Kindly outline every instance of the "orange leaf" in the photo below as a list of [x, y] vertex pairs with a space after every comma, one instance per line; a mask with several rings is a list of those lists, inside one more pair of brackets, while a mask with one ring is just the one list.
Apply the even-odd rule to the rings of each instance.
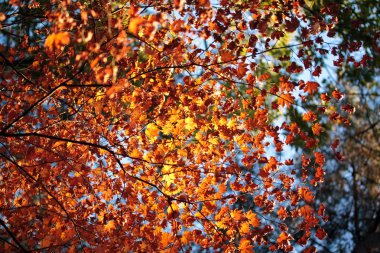
[[281, 244], [288, 244], [290, 240], [293, 240], [293, 237], [291, 236], [286, 232], [282, 232], [279, 236], [277, 240], [278, 243]]
[[319, 123], [315, 123], [312, 127], [312, 131], [314, 135], [320, 135], [323, 129], [321, 125]]
[[311, 81], [308, 82], [307, 81], [303, 90], [305, 90], [303, 91], [310, 93], [308, 94], [312, 94], [318, 91], [318, 87], [320, 86], [319, 83]]
[[198, 2], [200, 6], [207, 7], [211, 6], [210, 5], [210, 1], [208, 0], [199, 0]]
[[283, 220], [287, 218], [288, 216], [288, 214], [286, 208], [282, 206], [278, 211], [277, 213], [279, 218], [279, 219]]
[[52, 50], [54, 46], [55, 34], [52, 34], [50, 35], [46, 38], [44, 46], [48, 48], [50, 50]]
[[250, 210], [246, 213], [246, 218], [247, 218], [251, 226], [252, 225], [254, 227], [259, 227], [261, 224], [260, 219], [257, 218], [257, 215]]
[[234, 57], [231, 52], [226, 50], [222, 50], [220, 53], [221, 59], [223, 62], [228, 62], [234, 59]]
[[316, 152], [314, 153], [315, 157], [316, 163], [321, 166], [323, 166], [325, 163], [325, 159], [324, 155], [320, 152]]
[[240, 252], [245, 253], [249, 253], [253, 252], [253, 247], [248, 239], [244, 238], [240, 240], [239, 248]]
[[309, 202], [313, 202], [314, 198], [314, 196], [312, 192], [307, 188], [305, 187], [303, 187], [298, 189], [299, 194], [305, 201]]
[[250, 226], [248, 222], [243, 222], [240, 227], [240, 230], [239, 230], [241, 234], [248, 234], [250, 231]]
[[286, 93], [281, 95], [278, 101], [279, 106], [284, 107], [288, 107], [292, 105], [293, 103], [294, 105], [294, 99], [295, 99], [290, 93]]
[[110, 232], [115, 229], [116, 226], [115, 221], [111, 220], [112, 221], [108, 221], [108, 223], [104, 226], [104, 230], [108, 232]]
[[332, 93], [332, 95], [335, 99], [340, 100], [342, 99], [344, 95], [339, 91], [338, 90], [334, 90]]
[[56, 33], [55, 42], [56, 46], [61, 45], [66, 45], [70, 43], [70, 36], [69, 32], [61, 32], [57, 34]]
[[70, 33], [68, 32], [60, 32], [58, 33], [49, 35], [46, 39], [45, 42], [44, 46], [50, 50], [50, 51], [56, 48], [58, 49], [65, 45], [69, 44], [70, 42]]
[[309, 111], [303, 115], [303, 120], [307, 121], [308, 122], [312, 122], [316, 120], [317, 118], [316, 114], [312, 111]]
[[268, 73], [265, 73], [261, 75], [258, 77], [259, 82], [260, 81], [264, 81], [270, 78], [272, 76]]

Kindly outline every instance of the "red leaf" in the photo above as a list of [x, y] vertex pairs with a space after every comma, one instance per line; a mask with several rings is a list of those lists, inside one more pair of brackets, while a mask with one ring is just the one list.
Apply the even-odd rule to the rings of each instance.
[[315, 247], [313, 246], [311, 246], [309, 247], [302, 252], [304, 253], [316, 253], [317, 251]]
[[316, 232], [316, 237], [321, 240], [325, 239], [327, 235], [327, 234], [324, 229], [320, 228], [318, 228]]
[[337, 148], [338, 147], [340, 142], [339, 139], [335, 139], [332, 144], [331, 147], [333, 150]]
[[321, 100], [327, 102], [331, 100], [331, 99], [330, 95], [329, 97], [327, 93], [322, 93], [320, 96]]
[[355, 107], [354, 107], [351, 105], [347, 104], [342, 106], [342, 110], [346, 111], [347, 113], [352, 114], [355, 112]]
[[300, 23], [299, 20], [295, 17], [291, 17], [291, 19], [285, 21], [286, 29], [287, 32], [292, 32], [297, 31], [295, 30], [299, 27]]
[[312, 75], [314, 76], [318, 76], [316, 77], [320, 76], [320, 75], [322, 71], [321, 67], [319, 66], [317, 66], [313, 72]]

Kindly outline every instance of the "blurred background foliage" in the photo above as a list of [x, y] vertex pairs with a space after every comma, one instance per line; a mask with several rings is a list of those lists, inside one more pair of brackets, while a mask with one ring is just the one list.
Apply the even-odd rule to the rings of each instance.
[[[317, 50], [307, 52], [313, 59], [317, 59], [322, 69], [322, 75], [315, 79], [322, 84], [321, 88], [323, 92], [330, 93], [334, 90], [342, 91], [345, 95], [339, 106], [343, 106], [348, 104], [355, 107], [355, 111], [350, 117], [350, 126], [332, 124], [328, 118], [322, 119], [324, 131], [321, 135], [318, 144], [327, 158], [325, 182], [316, 188], [315, 208], [324, 203], [329, 220], [324, 226], [329, 238], [325, 240], [312, 239], [309, 244], [317, 247], [320, 252], [356, 252], [361, 253], [372, 252], [380, 252], [380, 84], [380, 1], [368, 0], [304, 0], [306, 4], [305, 11], [314, 15], [321, 12], [323, 7], [329, 5], [335, 9], [339, 22], [335, 30], [335, 35], [333, 39], [329, 39], [325, 35], [321, 35], [326, 42], [330, 43], [331, 48], [324, 47], [328, 50], [335, 46], [339, 48], [338, 54], [343, 54], [347, 61], [334, 66], [334, 59], [321, 53]], [[285, 114], [303, 130], [302, 112], [297, 110], [288, 110]], [[340, 161], [331, 147], [331, 143], [339, 139], [339, 147], [345, 159]], [[238, 208], [256, 210], [252, 200], [249, 199], [243, 203], [235, 203]], [[291, 56], [293, 52], [289, 49], [275, 50], [272, 54]], [[353, 42], [360, 46], [360, 53], [351, 54], [348, 49]], [[309, 105], [303, 109], [317, 110], [317, 106], [313, 98], [309, 98]], [[362, 60], [360, 67], [349, 62], [349, 57]], [[294, 141], [293, 146], [296, 153], [300, 150], [300, 142]], [[293, 42], [302, 38], [298, 37], [288, 39]], [[296, 224], [286, 224], [290, 227], [296, 228]], [[272, 76], [273, 84], [279, 81]]]
[[342, 48], [352, 42], [361, 42], [361, 55], [352, 55], [347, 51], [341, 50], [347, 60], [350, 57], [363, 58], [363, 65], [343, 64], [343, 67], [335, 68], [329, 64], [330, 60], [322, 58], [325, 75], [323, 79], [324, 87], [328, 92], [337, 89], [344, 91], [346, 95], [342, 103], [352, 105], [357, 109], [351, 118], [351, 125], [346, 128], [338, 128], [331, 126], [334, 130], [334, 134], [327, 132], [330, 143], [336, 138], [340, 138], [340, 145], [344, 151], [344, 161], [340, 162], [334, 157], [333, 152], [326, 150], [327, 155], [331, 153], [330, 162], [326, 167], [326, 175], [325, 182], [318, 190], [316, 198], [319, 202], [325, 203], [330, 220], [324, 227], [329, 235], [326, 241], [316, 241], [315, 244], [320, 246], [323, 252], [380, 252], [380, 92], [379, 87], [380, 75], [380, 1], [366, 0], [355, 1], [351, 0], [326, 0], [322, 1], [306, 1], [311, 12], [318, 12], [324, 4], [334, 4], [338, 14], [339, 23], [336, 27], [336, 35]]

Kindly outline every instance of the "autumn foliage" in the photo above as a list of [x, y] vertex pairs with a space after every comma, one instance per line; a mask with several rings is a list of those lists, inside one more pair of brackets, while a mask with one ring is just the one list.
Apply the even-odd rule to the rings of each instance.
[[[326, 6], [321, 14], [309, 13], [303, 1], [289, 0], [267, 1], [188, 0], [160, 1], [95, 1], [18, 1], [14, 0], [4, 5], [0, 17], [2, 29], [15, 26], [6, 36], [12, 41], [7, 44], [0, 40], [1, 71], [0, 152], [0, 251], [23, 251], [38, 250], [72, 252], [153, 252], [164, 251], [173, 252], [204, 248], [227, 252], [251, 252], [256, 249], [292, 251], [296, 244], [311, 252], [316, 251], [309, 238], [324, 239], [326, 235], [321, 226], [327, 220], [323, 205], [315, 205], [314, 189], [324, 180], [325, 155], [320, 151], [319, 137], [324, 131], [322, 117], [338, 123], [349, 122], [333, 105], [342, 99], [343, 93], [324, 91], [317, 79], [323, 68], [306, 52], [317, 49], [322, 54], [330, 54], [339, 65], [343, 61], [340, 47], [329, 44], [323, 40], [334, 35], [333, 29], [336, 21], [334, 6]], [[25, 33], [17, 24], [20, 16], [35, 22], [32, 33]], [[302, 149], [302, 155], [295, 158], [289, 147], [296, 142]], [[302, 116], [299, 123], [286, 115], [299, 112]], [[338, 142], [330, 149], [341, 160]], [[346, 105], [346, 114], [354, 109]]]

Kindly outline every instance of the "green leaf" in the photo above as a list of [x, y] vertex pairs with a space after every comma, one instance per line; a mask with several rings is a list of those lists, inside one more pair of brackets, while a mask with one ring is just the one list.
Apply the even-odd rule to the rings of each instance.
[[315, 0], [305, 0], [305, 3], [311, 10], [315, 2]]

